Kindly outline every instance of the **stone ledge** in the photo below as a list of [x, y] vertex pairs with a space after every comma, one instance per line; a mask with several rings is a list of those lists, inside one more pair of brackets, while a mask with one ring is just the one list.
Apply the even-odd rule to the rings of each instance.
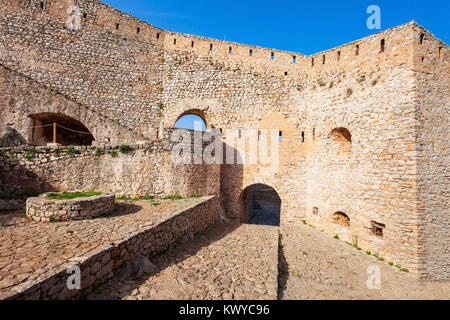
[[50, 222], [53, 217], [57, 221], [63, 221], [78, 220], [91, 219], [109, 214], [114, 210], [115, 204], [115, 195], [102, 195], [82, 198], [58, 200], [47, 198], [48, 192], [38, 197], [29, 198], [26, 203], [26, 213], [27, 217], [35, 221]]

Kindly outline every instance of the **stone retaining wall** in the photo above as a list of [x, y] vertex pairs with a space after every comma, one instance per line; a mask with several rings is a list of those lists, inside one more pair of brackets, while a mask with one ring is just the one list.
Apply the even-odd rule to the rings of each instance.
[[109, 214], [114, 210], [115, 204], [115, 195], [104, 195], [82, 198], [62, 200], [49, 199], [46, 194], [39, 197], [30, 198], [27, 200], [26, 211], [27, 217], [36, 221], [49, 222], [53, 219], [56, 221], [65, 221], [90, 219]]
[[[162, 130], [160, 134], [161, 140], [153, 141], [146, 144], [126, 146], [72, 147], [49, 148], [45, 147], [38, 147], [4, 148], [0, 150], [0, 176], [5, 184], [22, 186], [27, 189], [32, 189], [41, 193], [55, 191], [91, 190], [113, 193], [119, 196], [141, 197], [151, 195], [161, 197], [172, 196], [178, 194], [184, 197], [189, 197], [199, 195], [218, 195], [220, 191], [220, 164], [177, 164], [172, 159], [172, 149], [178, 143], [171, 140], [171, 130]], [[193, 151], [193, 145], [189, 146]]]
[[[115, 244], [98, 248], [83, 256], [73, 258], [58, 269], [51, 270], [34, 281], [25, 282], [15, 288], [16, 294], [5, 296], [0, 296], [0, 299], [17, 300], [59, 299], [57, 300], [78, 299], [93, 291], [96, 286], [118, 274], [125, 262], [130, 261], [135, 253], [150, 257], [167, 249], [188, 233], [194, 234], [217, 222], [219, 217], [220, 203], [219, 198], [215, 196], [205, 197], [204, 202], [178, 212], [174, 212], [172, 216], [156, 226], [150, 226], [145, 230], [132, 233], [126, 238]], [[69, 290], [66, 285], [69, 275], [66, 270], [74, 264], [79, 266], [81, 270], [81, 282], [82, 290]]]

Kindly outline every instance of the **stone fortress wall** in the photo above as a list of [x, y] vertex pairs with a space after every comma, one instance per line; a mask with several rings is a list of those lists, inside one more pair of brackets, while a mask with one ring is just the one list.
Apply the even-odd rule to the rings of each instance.
[[172, 141], [170, 137], [170, 131], [164, 131], [162, 139], [143, 145], [128, 146], [133, 149], [125, 153], [121, 152], [119, 147], [104, 146], [94, 147], [60, 147], [56, 148], [38, 147], [19, 148], [15, 147], [1, 149], [0, 158], [0, 173], [3, 183], [23, 186], [24, 189], [38, 190], [42, 192], [84, 190], [97, 190], [122, 196], [135, 197], [156, 196], [161, 198], [179, 195], [183, 197], [188, 197], [208, 195], [220, 195], [220, 186], [217, 182], [220, 178], [220, 166], [216, 164], [177, 164], [172, 161], [172, 150], [177, 141]]
[[[18, 141], [27, 142], [27, 115], [48, 111], [68, 113], [85, 124], [94, 135], [97, 143], [129, 143], [156, 139], [162, 127], [172, 127], [180, 116], [187, 113], [200, 114], [209, 126], [222, 129], [226, 145], [235, 145], [230, 129], [244, 128], [281, 130], [283, 138], [280, 147], [280, 170], [275, 174], [265, 175], [263, 166], [222, 165], [218, 184], [228, 218], [239, 218], [239, 195], [251, 184], [263, 183], [274, 188], [282, 200], [282, 221], [300, 222], [306, 220], [326, 232], [340, 237], [402, 264], [425, 278], [448, 279], [450, 255], [448, 248], [448, 176], [448, 46], [414, 22], [390, 29], [336, 48], [309, 56], [183, 34], [162, 30], [95, 0], [71, 1], [34, 1], [2, 0], [0, 24], [1, 95], [7, 95], [0, 102], [2, 108], [8, 111], [0, 115], [1, 129], [17, 130]], [[64, 27], [68, 6], [79, 5], [83, 14], [81, 31], [71, 31]], [[350, 227], [333, 223], [336, 212], [343, 212], [350, 220]], [[373, 230], [382, 228], [382, 238]], [[342, 132], [351, 134], [351, 139], [346, 139]], [[26, 96], [30, 90], [35, 96]]]

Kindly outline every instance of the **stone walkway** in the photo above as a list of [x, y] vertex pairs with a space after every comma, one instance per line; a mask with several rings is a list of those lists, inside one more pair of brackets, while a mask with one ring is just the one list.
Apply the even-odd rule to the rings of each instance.
[[[155, 273], [146, 275], [139, 279], [129, 279], [117, 277], [102, 285], [87, 299], [211, 299], [320, 299], [450, 299], [450, 282], [424, 282], [416, 280], [413, 275], [401, 271], [364, 253], [311, 227], [302, 225], [284, 225], [280, 228], [263, 225], [218, 224], [195, 236], [193, 241], [183, 243], [152, 259], [157, 269]], [[71, 258], [83, 255], [99, 246], [118, 242], [132, 232], [164, 220], [173, 215], [175, 211], [202, 201], [201, 198], [176, 201], [161, 201], [161, 206], [152, 206], [151, 202], [143, 201], [132, 203], [121, 202], [115, 214], [106, 218], [65, 223], [36, 223], [25, 220], [22, 213], [0, 215], [0, 295], [24, 280], [37, 278]], [[379, 266], [381, 273], [381, 290], [370, 290], [367, 286], [367, 270], [369, 266]], [[279, 248], [279, 229], [282, 236]]]
[[55, 223], [38, 223], [25, 219], [23, 213], [0, 213], [0, 296], [7, 293], [13, 287], [28, 280], [37, 279], [58, 268], [74, 257], [80, 257], [101, 246], [119, 243], [129, 235], [137, 231], [143, 230], [168, 219], [182, 209], [204, 201], [204, 197], [197, 199], [167, 200], [155, 200], [161, 205], [157, 206], [148, 201], [128, 202], [119, 202], [115, 211], [111, 216], [90, 220]]
[[[417, 281], [411, 274], [405, 273], [360, 251], [313, 228], [301, 225], [285, 225], [281, 227], [282, 243], [280, 254], [278, 285], [276, 281], [277, 274], [278, 228], [260, 225], [217, 225], [195, 238], [193, 242], [183, 244], [169, 252], [151, 260], [158, 268], [157, 273], [138, 279], [126, 279], [116, 278], [105, 284], [88, 299], [118, 299], [131, 300], [162, 299], [205, 299], [209, 300], [232, 299], [273, 299], [277, 298], [301, 300], [328, 299], [450, 299], [450, 283]], [[367, 286], [367, 268], [372, 265], [379, 266], [381, 273], [381, 290], [369, 290]], [[279, 286], [278, 294], [275, 289]]]
[[163, 255], [153, 258], [152, 262], [157, 266], [159, 271], [154, 274], [146, 276], [140, 279], [131, 279], [115, 278], [104, 285], [95, 293], [89, 296], [89, 299], [162, 300], [170, 299], [174, 300], [185, 299], [203, 300], [238, 299], [273, 300], [277, 298], [278, 228], [268, 226], [220, 224], [210, 228], [203, 233], [195, 237], [194, 241], [182, 244]]
[[[283, 249], [281, 250], [282, 266], [280, 274], [280, 287], [279, 294], [282, 299], [302, 300], [311, 299], [436, 299], [450, 299], [450, 282], [426, 282], [415, 280], [413, 275], [399, 271], [396, 267], [389, 266], [387, 262], [378, 261], [375, 257], [367, 255], [364, 250], [359, 251], [347, 244], [308, 226], [300, 225], [285, 225], [281, 228]], [[367, 286], [367, 268], [373, 265], [379, 267], [381, 272], [381, 290], [369, 290]]]

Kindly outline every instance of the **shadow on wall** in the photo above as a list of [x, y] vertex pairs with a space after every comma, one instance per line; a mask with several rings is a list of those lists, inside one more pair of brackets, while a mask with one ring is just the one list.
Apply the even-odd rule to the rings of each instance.
[[6, 127], [6, 131], [0, 138], [0, 147], [10, 147], [19, 146], [27, 144], [27, 142], [22, 136], [16, 129], [10, 127]]
[[44, 180], [35, 173], [24, 167], [20, 165], [15, 161], [11, 160], [7, 161], [4, 160], [3, 156], [0, 156], [0, 179], [7, 185], [16, 185], [21, 187], [25, 190], [31, 190], [40, 193], [48, 192], [53, 191], [58, 191], [53, 187], [49, 181]]
[[[224, 148], [223, 161], [224, 164], [221, 166], [220, 177], [220, 183], [221, 197], [225, 210], [227, 218], [235, 221], [239, 221], [239, 210], [238, 212], [239, 204], [239, 192], [243, 186], [243, 164], [236, 164], [236, 159], [239, 159], [241, 156], [237, 149], [224, 143], [223, 144]], [[226, 157], [227, 153], [235, 155], [235, 163], [233, 164], [227, 164]]]

